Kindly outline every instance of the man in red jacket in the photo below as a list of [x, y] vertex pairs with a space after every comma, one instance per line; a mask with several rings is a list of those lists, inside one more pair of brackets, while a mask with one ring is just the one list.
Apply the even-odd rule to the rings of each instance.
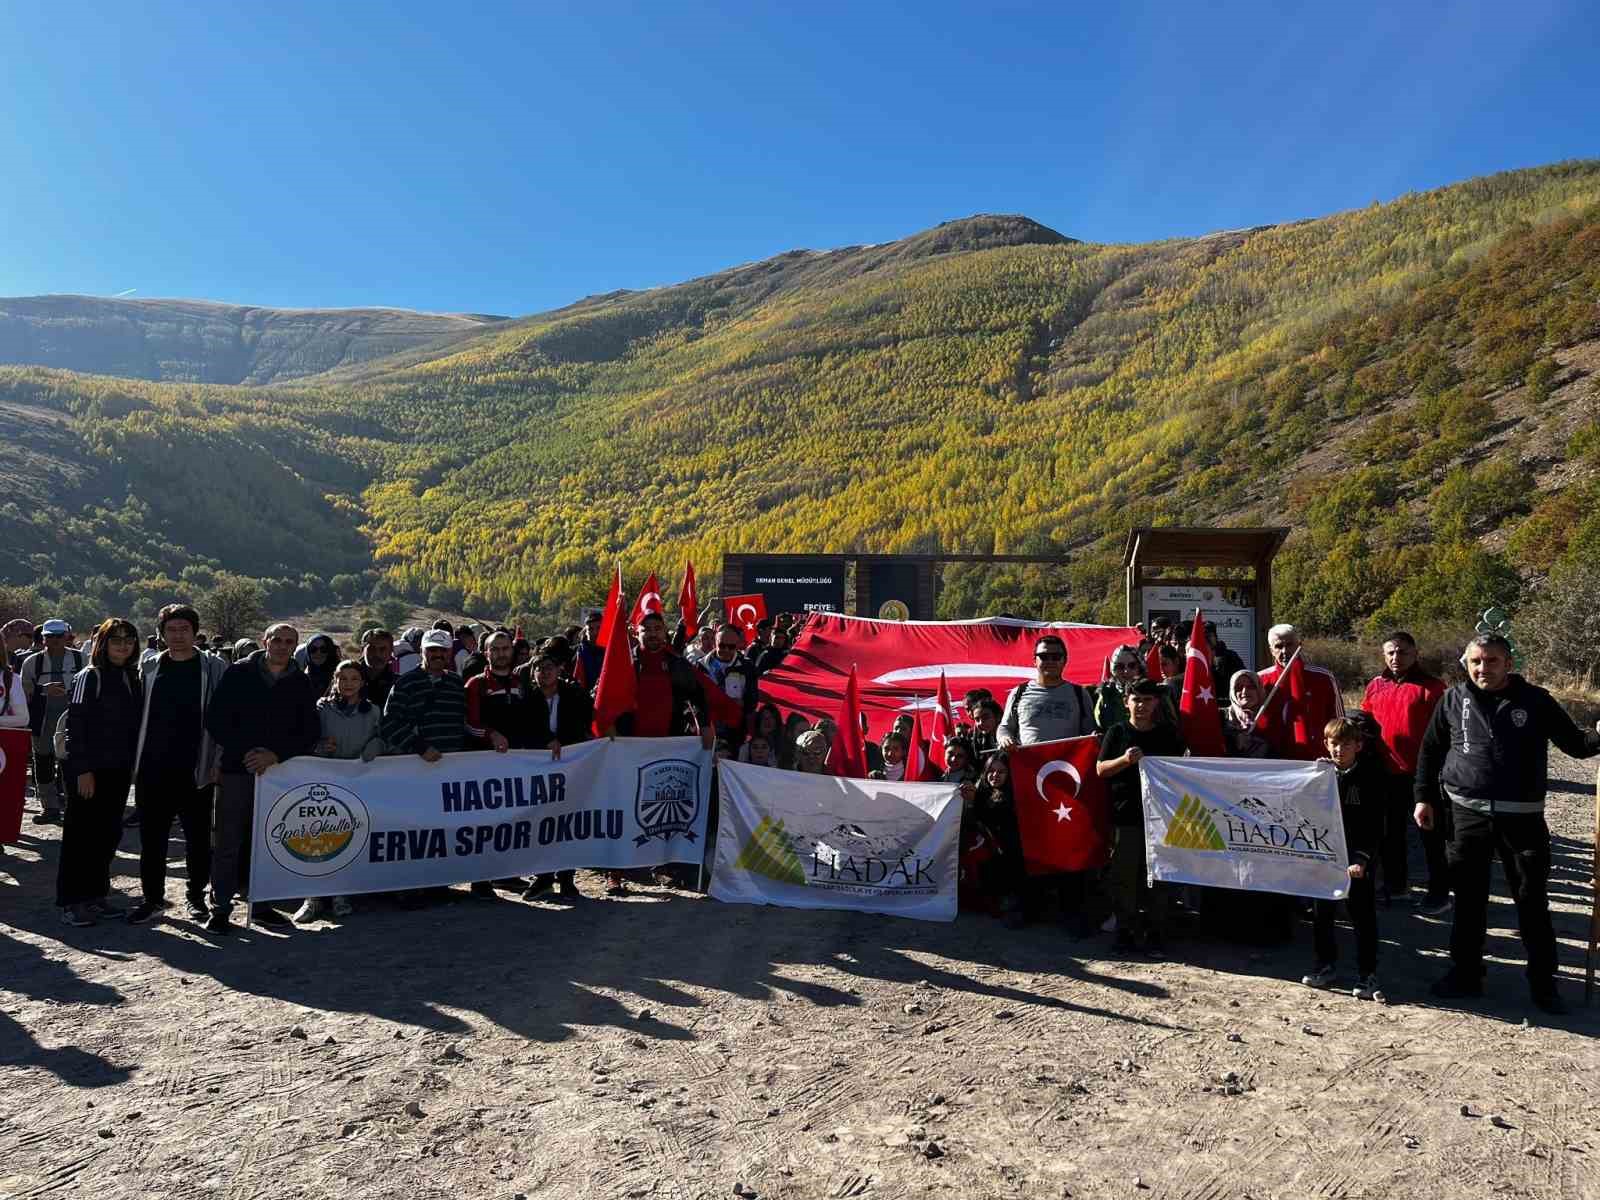
[[[1292, 739], [1284, 736], [1296, 715], [1287, 712], [1289, 681], [1279, 690], [1272, 702], [1273, 710], [1263, 720], [1264, 731], [1273, 743], [1275, 756], [1313, 761], [1325, 755], [1319, 735], [1329, 721], [1346, 715], [1340, 688], [1334, 675], [1325, 668], [1313, 665], [1302, 652], [1300, 660], [1309, 696], [1309, 713], [1304, 716], [1305, 727], [1317, 733], [1309, 745], [1296, 745]], [[1268, 644], [1275, 664], [1258, 673], [1264, 691], [1270, 691], [1301, 645], [1300, 635], [1293, 624], [1277, 624], [1268, 630]]]
[[[1445, 688], [1443, 681], [1426, 673], [1419, 665], [1415, 639], [1408, 632], [1396, 630], [1381, 645], [1386, 668], [1367, 684], [1361, 710], [1371, 715], [1379, 727], [1390, 786], [1382, 857], [1383, 895], [1401, 896], [1408, 890], [1407, 827], [1413, 825], [1411, 813], [1418, 753], [1424, 731]], [[1450, 909], [1448, 874], [1444, 848], [1449, 836], [1437, 821], [1434, 828], [1420, 831], [1428, 872], [1427, 893], [1417, 904], [1418, 911], [1434, 916]]]

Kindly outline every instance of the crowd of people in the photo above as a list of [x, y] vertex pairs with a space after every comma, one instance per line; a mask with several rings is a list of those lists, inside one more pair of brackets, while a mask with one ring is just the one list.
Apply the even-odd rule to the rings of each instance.
[[[1547, 896], [1551, 844], [1543, 816], [1549, 744], [1577, 758], [1600, 753], [1600, 731], [1582, 731], [1548, 693], [1512, 671], [1512, 647], [1496, 633], [1475, 637], [1462, 656], [1466, 679], [1450, 687], [1420, 667], [1415, 639], [1397, 630], [1382, 641], [1384, 669], [1367, 684], [1359, 711], [1347, 713], [1335, 676], [1307, 660], [1293, 625], [1269, 630], [1272, 666], [1252, 672], [1208, 625], [1203, 644], [1191, 647], [1171, 621], [1156, 620], [1140, 642], [1117, 649], [1096, 686], [1066, 680], [1067, 646], [1047, 632], [1033, 645], [1034, 676], [1000, 697], [982, 689], [967, 692], [940, 747], [917, 742], [919, 725], [906, 715], [866, 753], [872, 778], [923, 778], [930, 756], [963, 797], [962, 903], [1020, 926], [1055, 911], [1080, 937], [1110, 931], [1120, 952], [1164, 955], [1174, 904], [1227, 923], [1247, 895], [1252, 928], [1287, 932], [1298, 908], [1291, 898], [1152, 885], [1146, 873], [1139, 758], [1187, 754], [1179, 712], [1185, 662], [1198, 649], [1221, 687], [1220, 740], [1230, 757], [1330, 760], [1336, 769], [1350, 855], [1348, 909], [1356, 943], [1356, 994], [1378, 998], [1378, 913], [1408, 900], [1421, 915], [1453, 913], [1450, 971], [1432, 987], [1440, 998], [1480, 996], [1491, 860], [1499, 855], [1517, 908], [1533, 1003], [1557, 1012], [1556, 949]], [[365, 630], [346, 658], [332, 636], [273, 623], [255, 640], [208, 646], [196, 609], [177, 602], [162, 608], [143, 650], [132, 622], [108, 618], [82, 644], [63, 620], [6, 622], [0, 724], [31, 729], [35, 823], [63, 823], [56, 898], [65, 923], [82, 928], [112, 917], [143, 924], [165, 913], [169, 836], [176, 821], [184, 838], [186, 914], [214, 934], [228, 934], [247, 883], [255, 776], [299, 754], [362, 760], [413, 753], [430, 762], [463, 749], [551, 751], [600, 735], [697, 736], [719, 756], [784, 770], [826, 773], [839, 731], [830, 719], [783, 712], [761, 698], [760, 679], [783, 661], [798, 629], [790, 614], [762, 620], [751, 639], [735, 624], [670, 630], [662, 613], [647, 614], [628, 638], [637, 683], [635, 708], [596, 730], [594, 694], [606, 656], [598, 609], [577, 625], [532, 641], [519, 630], [436, 623], [432, 629]], [[1007, 756], [1019, 746], [1098, 734], [1098, 773], [1107, 786], [1115, 847], [1104, 870], [1033, 876], [1025, 870]], [[1312, 905], [1313, 962], [1303, 981], [1320, 989], [1338, 981], [1334, 902]], [[580, 895], [572, 873], [472, 884], [474, 894], [574, 900]], [[124, 909], [109, 876], [125, 824], [141, 828], [140, 898]], [[1296, 739], [1271, 697], [1298, 655], [1306, 693], [1300, 720], [1322, 736]], [[267, 903], [252, 906], [253, 921], [274, 926], [351, 915], [349, 899], [306, 900], [290, 919]], [[1419, 839], [1427, 878], [1412, 896], [1408, 842]], [[699, 869], [661, 867], [657, 883], [693, 887]], [[626, 894], [629, 879], [608, 873], [607, 894]]]

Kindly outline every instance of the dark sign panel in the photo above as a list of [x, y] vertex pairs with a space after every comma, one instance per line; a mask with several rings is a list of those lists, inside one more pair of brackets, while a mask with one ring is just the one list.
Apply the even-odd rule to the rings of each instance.
[[768, 613], [789, 612], [801, 613], [818, 611], [843, 612], [845, 607], [845, 565], [825, 560], [807, 560], [784, 557], [767, 559], [748, 557], [743, 560], [743, 592], [764, 594]]
[[914, 615], [920, 617], [918, 598], [918, 564], [910, 562], [889, 562], [885, 563], [872, 563], [862, 568], [868, 571], [868, 612], [864, 615], [881, 619], [904, 620]]

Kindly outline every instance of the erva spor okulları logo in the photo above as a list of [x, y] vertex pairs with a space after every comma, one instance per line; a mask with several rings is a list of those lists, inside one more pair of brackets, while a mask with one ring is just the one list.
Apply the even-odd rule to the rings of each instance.
[[339, 785], [319, 782], [298, 786], [283, 794], [272, 806], [267, 817], [267, 845], [272, 858], [283, 870], [305, 877], [323, 877], [337, 872], [361, 855], [371, 829], [367, 807], [357, 794]]

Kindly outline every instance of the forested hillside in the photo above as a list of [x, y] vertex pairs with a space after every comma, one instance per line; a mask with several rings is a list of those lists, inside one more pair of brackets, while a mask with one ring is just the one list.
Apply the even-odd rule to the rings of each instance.
[[55, 295], [0, 299], [0, 364], [39, 365], [76, 371], [150, 380], [261, 384], [307, 376], [420, 347], [437, 347], [448, 340], [478, 331], [499, 318], [385, 309], [288, 310], [182, 300], [153, 300]]
[[0, 372], [0, 435], [23, 450], [5, 468], [15, 479], [0, 572], [100, 606], [138, 607], [193, 561], [191, 583], [221, 569], [263, 577], [286, 604], [333, 587], [364, 592], [375, 584], [486, 614], [569, 608], [600, 593], [610, 563], [676, 575], [686, 554], [707, 565], [725, 550], [1003, 551], [1071, 554], [1066, 570], [951, 570], [942, 604], [951, 616], [1004, 607], [1091, 618], [1121, 614], [1121, 537], [1132, 524], [1285, 521], [1297, 528], [1284, 556], [1278, 608], [1320, 631], [1344, 632], [1369, 619], [1457, 622], [1489, 602], [1516, 604], [1600, 551], [1593, 478], [1600, 444], [1592, 370], [1600, 355], [1600, 162], [1503, 174], [1314, 221], [1145, 245], [1080, 244], [1021, 218], [971, 218], [888, 245], [785, 255], [676, 287], [610, 295], [485, 331], [436, 354], [420, 350], [271, 389], [160, 385], [16, 368]]

